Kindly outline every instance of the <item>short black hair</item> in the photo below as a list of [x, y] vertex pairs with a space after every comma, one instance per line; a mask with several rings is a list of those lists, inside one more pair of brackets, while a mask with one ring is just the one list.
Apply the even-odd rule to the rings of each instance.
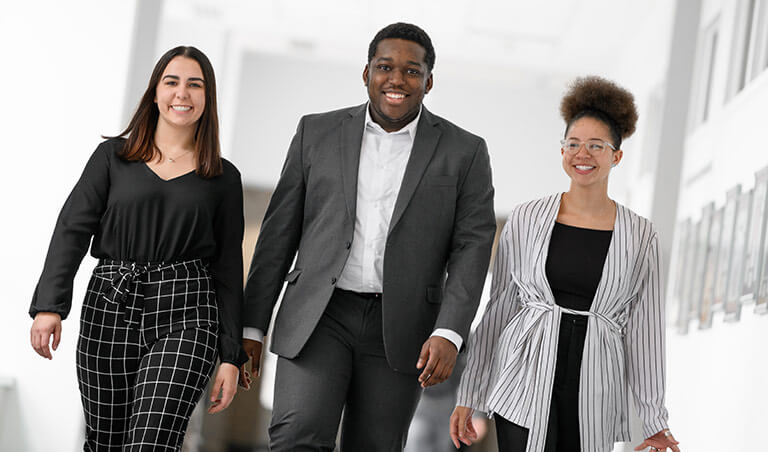
[[368, 63], [372, 60], [377, 50], [378, 44], [385, 39], [402, 39], [414, 42], [418, 44], [425, 49], [425, 62], [429, 71], [432, 71], [436, 58], [434, 49], [430, 38], [424, 30], [417, 26], [409, 23], [398, 22], [387, 26], [380, 30], [375, 36], [369, 45], [368, 54]]

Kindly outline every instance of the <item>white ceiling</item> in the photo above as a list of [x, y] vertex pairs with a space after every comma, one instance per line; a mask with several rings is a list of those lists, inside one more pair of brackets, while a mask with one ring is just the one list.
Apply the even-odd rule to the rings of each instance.
[[674, 1], [668, 0], [439, 0], [392, 0], [385, 2], [366, 0], [166, 0], [164, 12], [165, 19], [190, 23], [208, 23], [224, 29], [255, 50], [329, 57], [358, 63], [376, 31], [388, 24], [397, 21], [412, 22], [423, 27], [432, 37], [439, 61], [443, 59], [470, 61], [547, 73], [559, 72], [567, 74], [582, 73], [584, 69], [593, 67], [596, 60], [609, 64], [635, 36], [635, 30], [654, 28], [660, 33], [668, 35]]

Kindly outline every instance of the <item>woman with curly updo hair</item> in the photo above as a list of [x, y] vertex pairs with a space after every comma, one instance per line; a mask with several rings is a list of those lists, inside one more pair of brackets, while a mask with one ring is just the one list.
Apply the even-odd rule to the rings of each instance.
[[514, 209], [502, 231], [495, 260], [491, 296], [484, 317], [470, 340], [468, 361], [458, 392], [457, 406], [450, 420], [454, 445], [469, 444], [477, 437], [470, 417], [475, 409], [494, 416], [500, 451], [539, 452], [569, 451], [600, 452], [613, 450], [615, 441], [630, 441], [629, 394], [633, 394], [646, 439], [636, 450], [680, 452], [668, 426], [665, 406], [664, 305], [661, 290], [660, 254], [656, 230], [651, 222], [608, 198], [608, 175], [622, 160], [621, 142], [634, 132], [638, 114], [631, 93], [607, 80], [592, 76], [577, 79], [561, 101], [561, 114], [567, 126], [561, 143], [562, 167], [571, 180], [569, 191], [521, 204]]

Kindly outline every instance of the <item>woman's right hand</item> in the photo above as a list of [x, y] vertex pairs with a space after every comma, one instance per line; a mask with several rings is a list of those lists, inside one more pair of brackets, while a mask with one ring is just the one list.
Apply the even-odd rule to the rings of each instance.
[[53, 339], [52, 347], [55, 352], [60, 342], [62, 328], [61, 317], [58, 313], [44, 312], [38, 312], [35, 317], [30, 332], [30, 339], [32, 347], [39, 355], [50, 360], [53, 356], [49, 347], [51, 334]]
[[458, 449], [460, 446], [460, 442], [470, 446], [474, 440], [477, 440], [478, 436], [476, 431], [472, 422], [473, 409], [465, 406], [456, 406], [450, 418], [450, 433], [454, 446]]

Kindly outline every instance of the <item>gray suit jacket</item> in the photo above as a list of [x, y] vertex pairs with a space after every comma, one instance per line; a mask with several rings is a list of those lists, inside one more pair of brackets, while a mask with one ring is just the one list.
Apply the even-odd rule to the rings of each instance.
[[[455, 330], [466, 340], [479, 300], [487, 271], [495, 229], [491, 175], [488, 152], [484, 140], [423, 109], [412, 149], [394, 209], [385, 249], [383, 275], [383, 332], [387, 360], [394, 370], [417, 374], [415, 365], [422, 345], [436, 327]], [[358, 169], [365, 117], [365, 105], [335, 111], [303, 117], [292, 140], [282, 172], [266, 213], [255, 250], [245, 290], [244, 325], [266, 331], [284, 281], [288, 284], [276, 319], [271, 351], [287, 358], [296, 358], [312, 333], [324, 311], [348, 257], [355, 224]], [[295, 269], [288, 271], [298, 250]]]

